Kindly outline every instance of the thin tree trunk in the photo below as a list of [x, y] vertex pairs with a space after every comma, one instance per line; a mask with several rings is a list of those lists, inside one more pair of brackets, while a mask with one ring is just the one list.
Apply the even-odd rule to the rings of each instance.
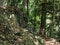
[[[27, 26], [30, 26], [29, 25], [29, 0], [27, 0], [27, 14], [26, 18]], [[27, 28], [28, 28], [29, 27], [27, 27]]]
[[[55, 0], [53, 0], [52, 4], [53, 2], [52, 6], [53, 4], [53, 8], [52, 17], [51, 29], [50, 34], [51, 37], [53, 37], [53, 33], [55, 21]], [[52, 33], [51, 34], [51, 32], [52, 32]]]
[[18, 9], [14, 11], [18, 12], [17, 13], [18, 17], [16, 18], [18, 18], [18, 22], [21, 27], [24, 27], [25, 23], [25, 19], [24, 21], [26, 15], [25, 14], [25, 5], [27, 4], [27, 0], [23, 0], [22, 4], [19, 10]]
[[42, 6], [42, 10], [41, 21], [40, 32], [40, 33], [43, 37], [45, 33], [46, 21], [46, 0], [43, 0]]

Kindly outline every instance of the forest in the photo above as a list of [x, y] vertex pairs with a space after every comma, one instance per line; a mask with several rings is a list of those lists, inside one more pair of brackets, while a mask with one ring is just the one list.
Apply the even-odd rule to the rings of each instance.
[[60, 45], [60, 0], [0, 0], [0, 45]]

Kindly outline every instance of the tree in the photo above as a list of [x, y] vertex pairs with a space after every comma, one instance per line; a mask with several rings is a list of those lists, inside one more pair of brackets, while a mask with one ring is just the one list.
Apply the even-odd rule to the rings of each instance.
[[42, 3], [42, 10], [41, 21], [40, 31], [41, 35], [44, 35], [45, 33], [46, 21], [46, 0], [44, 0]]

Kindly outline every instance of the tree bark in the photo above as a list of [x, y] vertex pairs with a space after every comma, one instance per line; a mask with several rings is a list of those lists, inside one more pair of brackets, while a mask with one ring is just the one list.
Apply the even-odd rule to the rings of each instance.
[[40, 32], [40, 33], [43, 37], [45, 33], [46, 21], [46, 0], [43, 0], [42, 6], [42, 10], [41, 21]]

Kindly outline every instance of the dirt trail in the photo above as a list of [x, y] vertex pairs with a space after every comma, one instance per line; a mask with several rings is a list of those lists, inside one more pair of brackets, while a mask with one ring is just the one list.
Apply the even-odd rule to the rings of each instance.
[[42, 42], [46, 45], [60, 45], [60, 43], [56, 41], [56, 39], [51, 38], [51, 39], [47, 41], [44, 39], [42, 39]]
[[[41, 42], [45, 44], [46, 45], [60, 45], [60, 43], [55, 40], [57, 39], [51, 38], [48, 39], [47, 37], [46, 39], [38, 36], [34, 37], [37, 38], [41, 39]], [[42, 45], [40, 44], [39, 44], [38, 40], [37, 42], [34, 43], [37, 45]]]

